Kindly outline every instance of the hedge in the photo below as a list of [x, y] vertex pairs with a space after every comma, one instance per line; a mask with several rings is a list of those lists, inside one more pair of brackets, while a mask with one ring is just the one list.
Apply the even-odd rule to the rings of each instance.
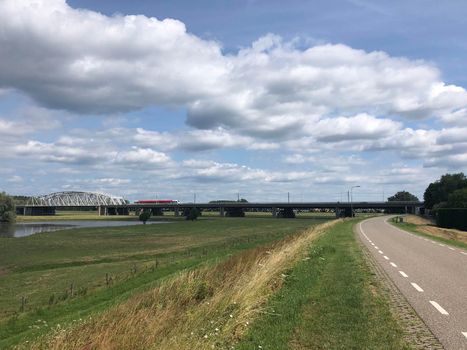
[[436, 216], [436, 220], [437, 226], [445, 228], [453, 228], [465, 231], [467, 231], [467, 208], [441, 208], [437, 210]]

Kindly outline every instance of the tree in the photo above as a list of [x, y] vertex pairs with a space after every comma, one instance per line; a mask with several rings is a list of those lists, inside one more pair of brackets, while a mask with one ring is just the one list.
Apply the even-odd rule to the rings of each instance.
[[0, 222], [14, 222], [16, 219], [16, 210], [14, 202], [12, 197], [8, 196], [5, 192], [0, 192]]
[[195, 209], [194, 207], [190, 209], [186, 216], [186, 220], [190, 220], [192, 221], [197, 220], [198, 216], [200, 216], [200, 212], [196, 207]]
[[433, 183], [430, 183], [425, 191], [424, 195], [425, 207], [432, 210], [435, 205], [443, 202], [447, 202], [450, 194], [457, 190], [462, 189], [467, 187], [467, 180], [466, 176], [462, 173], [458, 173], [454, 174], [445, 174], [438, 180]]
[[448, 201], [446, 206], [449, 208], [467, 208], [467, 186], [466, 188], [460, 189], [455, 191], [448, 196]]
[[388, 198], [388, 201], [419, 201], [419, 199], [414, 195], [409, 192], [405, 191], [399, 191], [394, 195]]
[[149, 211], [143, 211], [139, 216], [139, 220], [143, 222], [143, 224], [147, 224], [145, 223], [150, 219], [151, 215], [151, 212]]

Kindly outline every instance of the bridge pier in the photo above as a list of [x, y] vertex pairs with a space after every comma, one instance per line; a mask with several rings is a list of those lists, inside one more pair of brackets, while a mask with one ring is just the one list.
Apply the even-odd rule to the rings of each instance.
[[278, 211], [276, 207], [273, 207], [272, 210], [272, 215], [275, 219], [277, 217]]
[[174, 208], [174, 215], [175, 217], [179, 217], [180, 216], [180, 212], [178, 207]]
[[220, 216], [223, 217], [225, 216], [225, 208], [224, 207], [220, 207]]
[[108, 208], [105, 206], [99, 206], [98, 209], [98, 215], [101, 216], [107, 216], [108, 214]]

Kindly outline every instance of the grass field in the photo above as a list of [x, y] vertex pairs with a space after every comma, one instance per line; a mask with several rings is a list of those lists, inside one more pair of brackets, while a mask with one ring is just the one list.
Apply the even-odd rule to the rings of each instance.
[[[22, 238], [0, 239], [0, 311], [0, 349], [47, 332], [52, 327], [59, 323], [66, 323], [105, 309], [127, 298], [132, 294], [155, 286], [163, 279], [183, 269], [195, 267], [204, 262], [215, 262], [241, 250], [272, 242], [326, 220], [321, 218], [293, 219], [251, 218], [245, 219], [204, 217], [196, 222], [177, 220], [165, 225], [143, 225], [107, 228], [89, 228], [65, 230]], [[23, 296], [26, 301], [21, 311]]]
[[350, 349], [403, 349], [409, 347], [402, 340], [400, 327], [392, 317], [386, 300], [379, 294], [378, 289], [366, 267], [359, 247], [352, 230], [352, 222], [346, 221], [331, 228], [328, 233], [320, 237], [308, 250], [308, 256], [287, 272], [284, 286], [269, 302], [262, 318], [253, 324], [249, 331], [235, 348], [240, 350], [259, 349]]

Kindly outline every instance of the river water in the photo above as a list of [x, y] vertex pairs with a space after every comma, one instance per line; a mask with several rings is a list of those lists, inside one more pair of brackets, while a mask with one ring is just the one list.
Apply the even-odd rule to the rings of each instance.
[[[0, 223], [0, 238], [5, 237], [24, 237], [39, 233], [50, 232], [64, 229], [90, 227], [116, 227], [121, 226], [142, 225], [142, 223], [138, 221], [116, 221], [94, 220], [71, 220], [69, 221], [51, 221], [33, 222], [10, 224]], [[149, 222], [146, 224], [162, 224], [168, 222]]]

